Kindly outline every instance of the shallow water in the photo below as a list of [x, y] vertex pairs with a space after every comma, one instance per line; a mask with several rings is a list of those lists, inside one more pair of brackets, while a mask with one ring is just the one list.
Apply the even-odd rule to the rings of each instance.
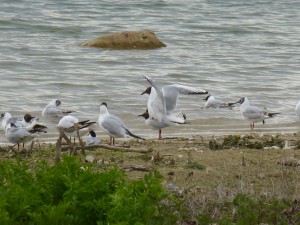
[[[17, 115], [29, 112], [39, 118], [45, 105], [52, 99], [58, 98], [62, 100], [64, 107], [76, 111], [75, 116], [84, 119], [98, 120], [100, 102], [107, 102], [111, 113], [121, 117], [133, 133], [146, 137], [157, 137], [157, 131], [153, 131], [146, 127], [142, 119], [136, 116], [146, 109], [147, 96], [139, 95], [148, 85], [142, 75], [148, 75], [161, 86], [168, 84], [177, 83], [203, 88], [219, 99], [227, 101], [235, 101], [246, 95], [253, 104], [282, 114], [278, 117], [268, 120], [266, 125], [258, 125], [258, 132], [294, 132], [299, 130], [299, 123], [294, 111], [295, 105], [299, 99], [300, 72], [300, 25], [300, 2], [291, 0], [282, 2], [257, 0], [239, 1], [128, 1], [124, 4], [117, 1], [51, 1], [45, 2], [34, 0], [7, 1], [1, 2], [0, 21], [0, 64], [1, 72], [0, 107], [1, 113], [7, 111]], [[187, 114], [190, 124], [163, 129], [164, 136], [182, 136], [249, 132], [249, 123], [243, 120], [237, 108], [230, 110], [201, 110], [204, 103], [203, 96], [180, 96], [178, 109]], [[154, 50], [111, 50], [79, 47], [80, 43], [111, 32], [143, 29], [151, 29], [168, 47]], [[54, 125], [40, 118], [42, 122], [52, 127], [43, 140], [54, 140], [57, 135]], [[6, 142], [3, 131], [0, 131], [0, 142]], [[97, 134], [104, 136], [99, 127], [95, 126]]]

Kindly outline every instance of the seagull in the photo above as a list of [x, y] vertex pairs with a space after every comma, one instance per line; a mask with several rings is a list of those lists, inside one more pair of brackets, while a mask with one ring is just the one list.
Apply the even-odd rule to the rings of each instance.
[[[152, 87], [147, 90], [151, 90], [151, 92], [146, 92], [149, 93], [149, 99], [148, 97], [147, 107], [149, 115], [152, 119], [158, 120], [160, 122], [165, 121], [163, 122], [167, 122], [171, 121], [177, 123], [185, 123], [186, 116], [180, 117], [171, 110], [176, 108], [176, 102], [178, 97], [172, 98], [171, 94], [168, 94], [164, 95], [164, 93], [162, 89], [158, 88], [156, 84], [154, 83], [150, 77], [146, 76], [144, 76], [146, 80], [150, 83]], [[167, 109], [167, 104], [166, 102], [173, 102], [174, 98], [175, 99], [175, 105], [172, 103], [172, 107], [169, 107], [169, 112]], [[170, 93], [172, 92], [176, 94], [174, 95], [178, 95], [174, 88], [166, 88], [166, 90], [174, 90], [172, 91], [166, 91], [166, 93]]]
[[29, 114], [25, 114], [24, 116], [12, 116], [10, 113], [6, 112], [4, 113], [2, 113], [0, 117], [2, 120], [1, 125], [4, 131], [6, 130], [6, 126], [10, 123], [13, 123], [15, 126], [20, 127], [26, 127], [29, 129], [33, 127], [37, 123], [37, 119]]
[[86, 145], [96, 145], [100, 143], [100, 140], [98, 139], [94, 130], [90, 130], [88, 135], [85, 141], [86, 141]]
[[[175, 110], [177, 106], [177, 102], [180, 94], [187, 95], [199, 95], [208, 94], [208, 92], [204, 90], [198, 88], [177, 84], [173, 84], [171, 85], [167, 85], [163, 87], [161, 89], [163, 97], [165, 102], [166, 112], [169, 113]], [[150, 95], [154, 88], [150, 82], [151, 86], [152, 87], [148, 87], [145, 91], [141, 93], [141, 95], [145, 94], [149, 94]]]
[[[91, 127], [86, 127], [79, 130], [79, 136], [81, 137], [87, 134], [88, 132], [89, 134], [90, 128]], [[76, 137], [77, 139], [78, 135], [76, 130], [73, 132], [67, 134], [70, 136], [70, 140], [73, 136], [74, 140], [74, 145], [75, 143], [75, 139]]]
[[245, 119], [249, 121], [250, 121], [250, 126], [251, 130], [254, 130], [254, 123], [261, 122], [265, 123], [265, 119], [271, 118], [280, 113], [270, 113], [255, 106], [250, 106], [250, 103], [247, 97], [242, 97], [240, 100], [234, 103], [229, 103], [229, 105], [231, 105], [239, 103], [241, 104], [240, 109], [240, 111]]
[[98, 121], [99, 125], [100, 128], [106, 133], [110, 136], [110, 145], [114, 145], [115, 143], [115, 138], [122, 138], [131, 137], [144, 140], [145, 139], [131, 133], [124, 123], [120, 118], [109, 113], [106, 102], [100, 104], [100, 113]]
[[42, 115], [43, 117], [52, 118], [60, 118], [73, 112], [75, 111], [65, 110], [62, 108], [61, 107], [61, 100], [57, 99], [54, 99], [49, 102], [44, 109], [43, 108]]
[[137, 115], [145, 118], [145, 124], [151, 128], [151, 129], [155, 130], [159, 130], [159, 134], [158, 139], [162, 139], [162, 129], [166, 127], [174, 126], [179, 124], [171, 121], [159, 121], [155, 119], [151, 118], [150, 117], [147, 109], [143, 114]]
[[36, 126], [30, 129], [29, 129], [25, 127], [17, 127], [14, 123], [10, 123], [6, 125], [5, 135], [8, 141], [16, 145], [17, 144], [19, 150], [19, 144], [28, 142], [32, 140], [41, 133], [47, 133], [43, 128], [39, 127]]
[[300, 118], [300, 101], [299, 101], [296, 106], [295, 111], [297, 116]]
[[62, 129], [64, 132], [69, 134], [75, 132], [77, 132], [77, 129], [80, 130], [88, 127], [97, 122], [90, 122], [90, 120], [79, 121], [79, 119], [75, 117], [70, 115], [65, 115], [67, 116], [62, 117], [59, 122], [57, 126], [58, 129]]
[[213, 97], [215, 96], [208, 95], [207, 97], [202, 100], [206, 100], [204, 108], [232, 108], [232, 106], [228, 105], [230, 104], [223, 102], [225, 101], [217, 100]]

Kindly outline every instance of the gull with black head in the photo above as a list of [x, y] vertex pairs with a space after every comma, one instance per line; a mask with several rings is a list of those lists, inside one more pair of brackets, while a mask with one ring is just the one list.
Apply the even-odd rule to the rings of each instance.
[[[167, 114], [171, 114], [175, 111], [177, 107], [177, 103], [180, 95], [201, 95], [208, 94], [208, 92], [202, 89], [184, 85], [178, 84], [170, 84], [172, 85], [167, 85], [162, 87], [159, 91], [161, 94], [163, 98], [165, 106], [165, 110]], [[153, 81], [147, 76], [145, 76], [145, 77], [151, 85], [150, 87], [146, 88], [144, 92], [140, 93], [142, 94], [140, 95], [147, 94], [151, 95], [152, 92], [157, 92], [158, 90]]]
[[6, 125], [5, 135], [8, 141], [16, 145], [18, 145], [18, 151], [19, 149], [19, 144], [22, 143], [24, 143], [23, 144], [31, 141], [37, 136], [42, 133], [47, 133], [43, 127], [35, 126], [34, 127], [29, 129], [25, 127], [19, 127], [14, 124], [14, 123], [10, 123]]
[[144, 140], [144, 138], [138, 136], [133, 134], [120, 118], [109, 113], [107, 105], [107, 103], [103, 102], [100, 106], [100, 112], [98, 120], [99, 127], [107, 134], [109, 135], [110, 139], [110, 145], [114, 145], [115, 143], [115, 138], [123, 138], [132, 137], [138, 139]]
[[155, 119], [150, 117], [147, 109], [143, 114], [137, 115], [143, 117], [145, 120], [145, 124], [150, 127], [150, 128], [154, 130], [158, 130], [159, 132], [158, 138], [159, 140], [162, 139], [162, 129], [164, 128], [173, 126], [178, 125], [178, 123], [170, 121], [159, 121]]
[[1, 121], [1, 125], [3, 130], [5, 131], [6, 130], [6, 126], [10, 123], [13, 123], [15, 126], [20, 127], [25, 127], [29, 129], [35, 126], [36, 124], [38, 119], [29, 114], [25, 114], [24, 116], [13, 116], [8, 112], [4, 112], [6, 113], [2, 113], [0, 117]]
[[208, 95], [207, 97], [202, 100], [205, 100], [206, 101], [204, 107], [205, 108], [230, 108], [230, 110], [233, 106], [221, 100], [215, 99], [215, 97], [211, 95]]
[[61, 106], [62, 103], [61, 100], [57, 99], [53, 99], [46, 105], [42, 112], [42, 116], [46, 118], [62, 118], [64, 116], [68, 115], [75, 111], [67, 110], [63, 109]]
[[96, 134], [94, 130], [90, 130], [88, 135], [85, 140], [87, 146], [93, 145], [97, 145], [101, 142], [100, 141]]
[[240, 112], [241, 112], [245, 120], [251, 121], [250, 122], [250, 126], [251, 130], [254, 130], [254, 124], [260, 122], [261, 122], [264, 124], [266, 119], [272, 118], [281, 113], [271, 113], [263, 109], [258, 108], [260, 107], [252, 106], [251, 107], [250, 102], [247, 97], [242, 97], [240, 100], [234, 103], [229, 103], [229, 105], [233, 105], [238, 103], [241, 104], [240, 108]]

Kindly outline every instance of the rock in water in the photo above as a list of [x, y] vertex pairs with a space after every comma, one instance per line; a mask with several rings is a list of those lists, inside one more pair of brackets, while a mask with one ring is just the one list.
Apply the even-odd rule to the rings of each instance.
[[166, 47], [166, 45], [158, 39], [153, 31], [126, 31], [122, 32], [118, 32], [109, 34], [81, 44], [81, 46], [88, 47], [95, 47], [115, 49], [153, 49], [162, 47]]

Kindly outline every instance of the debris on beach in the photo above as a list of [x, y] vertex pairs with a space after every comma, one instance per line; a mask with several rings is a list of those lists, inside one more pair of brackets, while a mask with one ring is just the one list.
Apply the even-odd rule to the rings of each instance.
[[209, 141], [208, 145], [209, 149], [213, 150], [232, 149], [246, 148], [255, 149], [281, 149], [285, 146], [285, 142], [283, 138], [279, 135], [265, 135], [261, 136], [253, 135], [244, 135], [246, 136], [238, 135], [228, 135], [223, 138], [219, 141], [215, 138]]

